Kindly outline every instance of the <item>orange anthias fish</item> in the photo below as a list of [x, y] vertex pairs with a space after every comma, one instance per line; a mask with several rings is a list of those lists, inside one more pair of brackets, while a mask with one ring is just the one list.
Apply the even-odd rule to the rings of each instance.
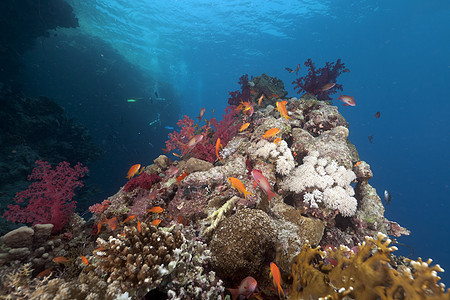
[[79, 256], [81, 257], [83, 264], [87, 266], [89, 263], [88, 259], [84, 256], [83, 255]]
[[255, 291], [257, 287], [257, 282], [253, 277], [249, 276], [242, 280], [238, 288], [236, 289], [228, 289], [232, 295], [232, 300], [237, 300], [240, 296], [244, 296], [245, 298], [249, 298]]
[[132, 220], [136, 218], [136, 215], [132, 215], [128, 217], [123, 221], [120, 223], [123, 224]]
[[249, 127], [250, 123], [248, 122], [246, 123], [245, 123], [240, 127], [239, 132], [241, 132], [245, 130]]
[[274, 128], [267, 130], [263, 136], [261, 136], [265, 139], [267, 139], [275, 135], [280, 132], [280, 129], [278, 128]]
[[259, 99], [258, 97], [258, 106], [261, 106], [261, 103], [264, 97], [264, 95], [263, 93], [260, 97]]
[[155, 226], [158, 226], [161, 222], [163, 220], [159, 219], [157, 219], [151, 222], [151, 224]]
[[138, 219], [137, 221], [137, 228], [138, 232], [141, 232], [142, 228], [141, 230], [141, 223]]
[[57, 263], [66, 264], [64, 263], [69, 263], [70, 261], [66, 258], [62, 256], [58, 256], [60, 257], [56, 257], [52, 259], [53, 262]]
[[129, 170], [127, 174], [126, 178], [130, 179], [136, 175], [137, 174], [143, 173], [142, 172], [143, 170], [139, 173], [139, 168], [140, 170], [141, 166], [140, 164], [136, 164], [132, 166]]
[[278, 145], [281, 143], [282, 139], [280, 138], [276, 138], [273, 142]]
[[239, 179], [232, 177], [228, 177], [228, 180], [232, 187], [241, 193], [243, 193], [245, 198], [245, 200], [248, 194], [253, 195], [254, 195], [246, 190], [244, 185]]
[[276, 198], [276, 196], [272, 190], [271, 186], [267, 179], [262, 173], [260, 170], [254, 169], [251, 173], [254, 180], [267, 195], [270, 202], [271, 202], [271, 198], [274, 197]]
[[280, 291], [282, 293], [284, 297], [286, 297], [283, 290], [281, 286], [282, 282], [281, 275], [279, 269], [276, 265], [275, 263], [271, 262], [270, 265], [270, 275], [273, 279], [273, 283], [275, 287], [276, 288], [277, 288], [280, 299], [281, 299]]
[[47, 269], [46, 269], [38, 274], [37, 273], [36, 278], [42, 278], [47, 276], [51, 274], [54, 267], [52, 267]]
[[283, 101], [277, 101], [276, 105], [277, 107], [276, 109], [279, 111], [280, 115], [286, 119], [287, 120], [292, 118], [288, 116], [288, 113], [286, 107], [287, 101], [285, 100]]
[[161, 213], [163, 212], [163, 208], [159, 207], [161, 206], [155, 206], [157, 207], [152, 207], [152, 208], [147, 210], [147, 213], [151, 212], [154, 213]]
[[197, 135], [196, 135], [190, 139], [188, 143], [185, 146], [185, 151], [183, 155], [191, 151], [197, 144], [203, 140], [204, 136], [201, 134]]
[[354, 97], [346, 95], [344, 95], [338, 94], [341, 96], [336, 99], [337, 100], [341, 100], [344, 104], [342, 105], [347, 106], [356, 106], [356, 103]]
[[222, 144], [220, 142], [220, 138], [217, 138], [215, 147], [215, 151], [216, 155], [219, 160], [222, 160], [219, 154], [220, 147], [221, 148], [223, 148]]
[[245, 113], [250, 117], [252, 116], [254, 112], [254, 108], [252, 104], [253, 103], [246, 102], [242, 102], [242, 103], [244, 107], [244, 108], [241, 110]]
[[199, 123], [200, 122], [205, 113], [205, 108], [201, 108], [199, 115], [199, 117], [196, 117], [199, 119]]
[[335, 83], [327, 83], [329, 84], [325, 84], [321, 89], [321, 91], [326, 91], [332, 88], [337, 84]]

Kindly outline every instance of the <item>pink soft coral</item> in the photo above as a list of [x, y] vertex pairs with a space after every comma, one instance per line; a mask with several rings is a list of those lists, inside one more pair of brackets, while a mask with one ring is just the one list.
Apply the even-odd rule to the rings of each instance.
[[123, 190], [126, 192], [130, 192], [139, 187], [146, 190], [150, 190], [150, 189], [154, 183], [161, 181], [161, 177], [158, 175], [154, 173], [148, 174], [144, 172], [139, 176], [131, 179], [130, 179], [124, 187]]
[[47, 161], [37, 160], [36, 166], [28, 177], [28, 181], [35, 180], [26, 190], [17, 193], [14, 199], [15, 203], [22, 203], [28, 201], [27, 206], [10, 204], [3, 217], [12, 222], [17, 222], [35, 224], [43, 224], [50, 223], [54, 225], [53, 232], [59, 232], [67, 222], [73, 213], [76, 206], [76, 201], [71, 200], [75, 195], [75, 189], [83, 186], [81, 179], [88, 172], [88, 168], [79, 163], [72, 168], [68, 162], [62, 162], [52, 171], [51, 166]]

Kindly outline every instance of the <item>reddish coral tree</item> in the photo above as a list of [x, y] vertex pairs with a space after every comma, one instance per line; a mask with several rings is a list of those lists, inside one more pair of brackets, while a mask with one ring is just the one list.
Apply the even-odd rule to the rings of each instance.
[[166, 141], [166, 147], [167, 148], [163, 149], [165, 153], [175, 150], [181, 151], [179, 152], [184, 152], [184, 147], [187, 143], [193, 136], [196, 130], [194, 120], [190, 119], [188, 116], [184, 115], [183, 119], [181, 119], [176, 123], [180, 128], [180, 132], [174, 131], [173, 133], [169, 133], [169, 140]]
[[74, 211], [76, 206], [76, 201], [72, 200], [75, 195], [75, 189], [83, 186], [81, 179], [88, 172], [88, 168], [79, 163], [72, 168], [68, 162], [62, 162], [52, 170], [50, 163], [38, 159], [36, 166], [28, 177], [29, 181], [33, 181], [26, 190], [17, 193], [14, 199], [16, 204], [10, 204], [3, 216], [5, 218], [10, 221], [31, 224], [45, 224], [50, 223], [54, 225], [53, 232], [59, 232], [67, 222]]
[[[308, 58], [304, 65], [309, 68], [308, 75], [300, 77], [291, 83], [294, 84], [294, 89], [298, 89], [297, 93], [305, 92], [315, 96], [321, 100], [331, 100], [330, 95], [343, 90], [342, 85], [336, 82], [339, 75], [344, 72], [348, 72], [348, 69], [345, 68], [345, 64], [341, 62], [341, 59], [339, 59], [335, 62], [326, 62], [325, 66], [321, 68], [317, 69], [314, 64], [310, 58]], [[329, 83], [336, 83], [333, 87], [327, 90], [322, 89]]]
[[150, 190], [153, 184], [162, 180], [160, 176], [159, 175], [154, 173], [148, 174], [144, 171], [140, 176], [130, 179], [124, 187], [123, 190], [126, 192], [130, 192], [139, 187], [146, 190]]
[[242, 85], [241, 86], [241, 91], [235, 91], [229, 92], [230, 96], [230, 98], [228, 98], [228, 104], [231, 105], [237, 106], [242, 102], [247, 102], [251, 101], [251, 94], [250, 87], [248, 83], [249, 82], [248, 78], [248, 74], [247, 74], [240, 76], [238, 84]]

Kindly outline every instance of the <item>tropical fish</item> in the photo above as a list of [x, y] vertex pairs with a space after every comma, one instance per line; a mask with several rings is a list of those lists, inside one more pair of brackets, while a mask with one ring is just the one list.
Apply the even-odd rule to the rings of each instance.
[[89, 263], [88, 259], [84, 256], [83, 255], [80, 256], [81, 258], [84, 265], [85, 263], [86, 267]]
[[253, 195], [254, 195], [246, 190], [244, 185], [239, 179], [232, 177], [228, 177], [228, 180], [230, 184], [231, 184], [233, 188], [239, 191], [239, 192], [244, 194], [245, 200], [248, 194]]
[[127, 99], [128, 104], [129, 103], [133, 103], [138, 101], [135, 99]]
[[132, 220], [136, 218], [136, 215], [132, 215], [128, 217], [123, 221], [120, 223], [123, 224]]
[[110, 228], [110, 229], [114, 231], [117, 227], [117, 217], [114, 217], [110, 219], [105, 221], [105, 222]]
[[202, 134], [198, 134], [191, 138], [187, 144], [186, 143], [186, 147], [185, 145], [186, 151], [184, 152], [190, 152], [197, 144], [203, 140], [204, 136]]
[[300, 70], [300, 64], [298, 64], [296, 68], [296, 75], [298, 75], [298, 71]]
[[169, 126], [165, 126], [164, 128], [170, 130], [174, 130], [174, 127]]
[[341, 72], [345, 73], [349, 73], [350, 71], [350, 70], [346, 68], [347, 69], [345, 69]]
[[368, 138], [370, 143], [373, 144], [373, 135], [370, 135]]
[[253, 277], [249, 276], [242, 280], [238, 288], [236, 289], [228, 289], [230, 292], [232, 296], [232, 300], [238, 299], [240, 296], [244, 296], [245, 298], [249, 298], [255, 291], [257, 288], [257, 282]]
[[282, 282], [281, 275], [279, 269], [275, 263], [271, 262], [270, 265], [270, 275], [273, 279], [273, 283], [275, 287], [276, 288], [277, 288], [280, 299], [281, 299], [280, 291], [282, 293], [284, 297], [286, 297], [283, 290], [281, 286]]
[[45, 270], [41, 272], [36, 275], [36, 278], [42, 278], [47, 276], [51, 274], [54, 267], [49, 267], [51, 268], [45, 269]]
[[71, 262], [66, 258], [62, 256], [58, 256], [60, 257], [56, 257], [52, 259], [53, 262], [57, 263], [61, 263], [63, 264]]
[[241, 132], [245, 130], [249, 127], [250, 123], [248, 122], [246, 123], [245, 123], [240, 127], [239, 132]]
[[154, 206], [156, 207], [152, 207], [152, 208], [147, 210], [147, 213], [151, 212], [152, 213], [161, 213], [163, 212], [163, 208], [162, 208], [159, 206]]
[[141, 223], [138, 219], [137, 221], [137, 228], [138, 232], [141, 232]]
[[267, 139], [275, 135], [280, 132], [280, 129], [278, 128], [273, 128], [268, 130], [267, 130], [262, 137], [265, 139]]
[[387, 205], [389, 205], [391, 200], [391, 195], [388, 190], [385, 190], [384, 193], [384, 199]]
[[290, 73], [294, 73], [294, 70], [290, 69], [292, 68], [286, 67], [285, 66], [285, 70], [286, 70]]
[[273, 94], [269, 97], [272, 98], [274, 98], [278, 99], [280, 96], [277, 94]]
[[250, 117], [252, 116], [254, 112], [254, 108], [252, 104], [249, 102], [241, 102], [243, 105], [242, 111], [248, 115]]
[[130, 179], [136, 175], [137, 173], [138, 175], [139, 170], [141, 167], [141, 165], [140, 164], [136, 164], [132, 166], [131, 166], [127, 174], [126, 178]]
[[262, 94], [258, 99], [258, 106], [260, 106], [263, 99], [264, 98], [264, 94]]
[[205, 108], [201, 108], [199, 115], [197, 118], [199, 119], [199, 123], [200, 122], [205, 113]]
[[287, 120], [292, 118], [288, 116], [288, 113], [286, 107], [287, 101], [277, 101], [276, 106], [277, 106], [276, 110], [278, 110], [278, 111], [282, 117], [283, 117]]
[[358, 166], [361, 164], [361, 161], [356, 162], [353, 166], [353, 167], [357, 167]]
[[321, 89], [321, 91], [326, 91], [332, 88], [337, 84], [335, 83], [327, 83], [329, 84], [325, 84]]
[[280, 138], [276, 138], [273, 142], [278, 145], [279, 145], [282, 139]]
[[252, 95], [257, 95], [258, 93], [258, 92], [252, 89], [250, 91]]
[[224, 148], [223, 147], [220, 142], [220, 138], [217, 138], [215, 148], [216, 155], [219, 160], [223, 160], [220, 157], [219, 152], [220, 148]]
[[354, 97], [346, 95], [343, 95], [339, 93], [339, 94], [341, 96], [334, 100], [341, 100], [344, 104], [342, 105], [347, 106], [356, 106], [356, 103]]
[[178, 168], [174, 167], [176, 166], [171, 165], [168, 170], [167, 173], [168, 176], [172, 176], [177, 174], [179, 172]]
[[161, 222], [163, 220], [159, 219], [157, 219], [151, 222], [151, 224], [155, 226], [158, 226]]
[[262, 173], [260, 170], [254, 169], [251, 173], [254, 180], [267, 195], [270, 202], [271, 202], [271, 198], [274, 197], [276, 198], [276, 196], [272, 190], [271, 186], [267, 179]]
[[374, 118], [380, 118], [380, 111], [379, 111], [377, 112], [376, 112], [374, 116], [376, 117]]
[[98, 251], [103, 251], [107, 249], [101, 246], [98, 248], [93, 250], [93, 252]]
[[188, 174], [186, 170], [185, 172], [181, 174], [181, 175], [176, 178], [177, 184], [179, 184]]

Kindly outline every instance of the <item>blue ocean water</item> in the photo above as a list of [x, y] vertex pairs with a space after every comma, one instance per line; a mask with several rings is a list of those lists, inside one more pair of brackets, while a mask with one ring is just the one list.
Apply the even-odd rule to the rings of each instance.
[[[448, 272], [441, 274], [444, 283], [450, 283], [449, 233], [448, 216], [450, 209], [450, 154], [450, 101], [447, 90], [450, 73], [450, 1], [444, 1], [238, 1], [223, 1], [69, 0], [81, 25], [76, 29], [57, 29], [55, 36], [41, 39], [34, 50], [28, 54], [28, 69], [24, 76], [30, 94], [43, 94], [56, 98], [69, 114], [82, 121], [108, 150], [103, 160], [92, 167], [92, 180], [101, 183], [105, 197], [115, 192], [124, 182], [124, 174], [131, 163], [150, 164], [160, 153], [168, 134], [182, 115], [197, 116], [200, 108], [205, 107], [208, 115], [214, 109], [218, 117], [226, 106], [229, 91], [238, 89], [237, 80], [243, 74], [258, 76], [263, 73], [280, 78], [291, 96], [298, 96], [290, 83], [297, 77], [285, 71], [285, 67], [295, 68], [300, 63], [304, 72], [303, 62], [310, 57], [318, 67], [340, 58], [352, 72], [341, 75], [338, 82], [344, 85], [344, 93], [355, 97], [357, 106], [345, 107], [338, 103], [340, 111], [350, 124], [350, 141], [356, 146], [361, 159], [369, 163], [374, 174], [370, 182], [381, 195], [386, 188], [392, 195], [392, 201], [386, 208], [386, 217], [411, 230], [411, 235], [397, 239], [415, 250], [412, 257], [432, 258]], [[399, 246], [399, 254], [410, 255], [408, 247]], [[89, 73], [91, 64], [98, 64], [95, 74]], [[85, 51], [85, 55], [71, 53], [72, 48]], [[106, 77], [113, 68], [118, 77]], [[381, 114], [379, 120], [373, 116], [378, 110]]]

